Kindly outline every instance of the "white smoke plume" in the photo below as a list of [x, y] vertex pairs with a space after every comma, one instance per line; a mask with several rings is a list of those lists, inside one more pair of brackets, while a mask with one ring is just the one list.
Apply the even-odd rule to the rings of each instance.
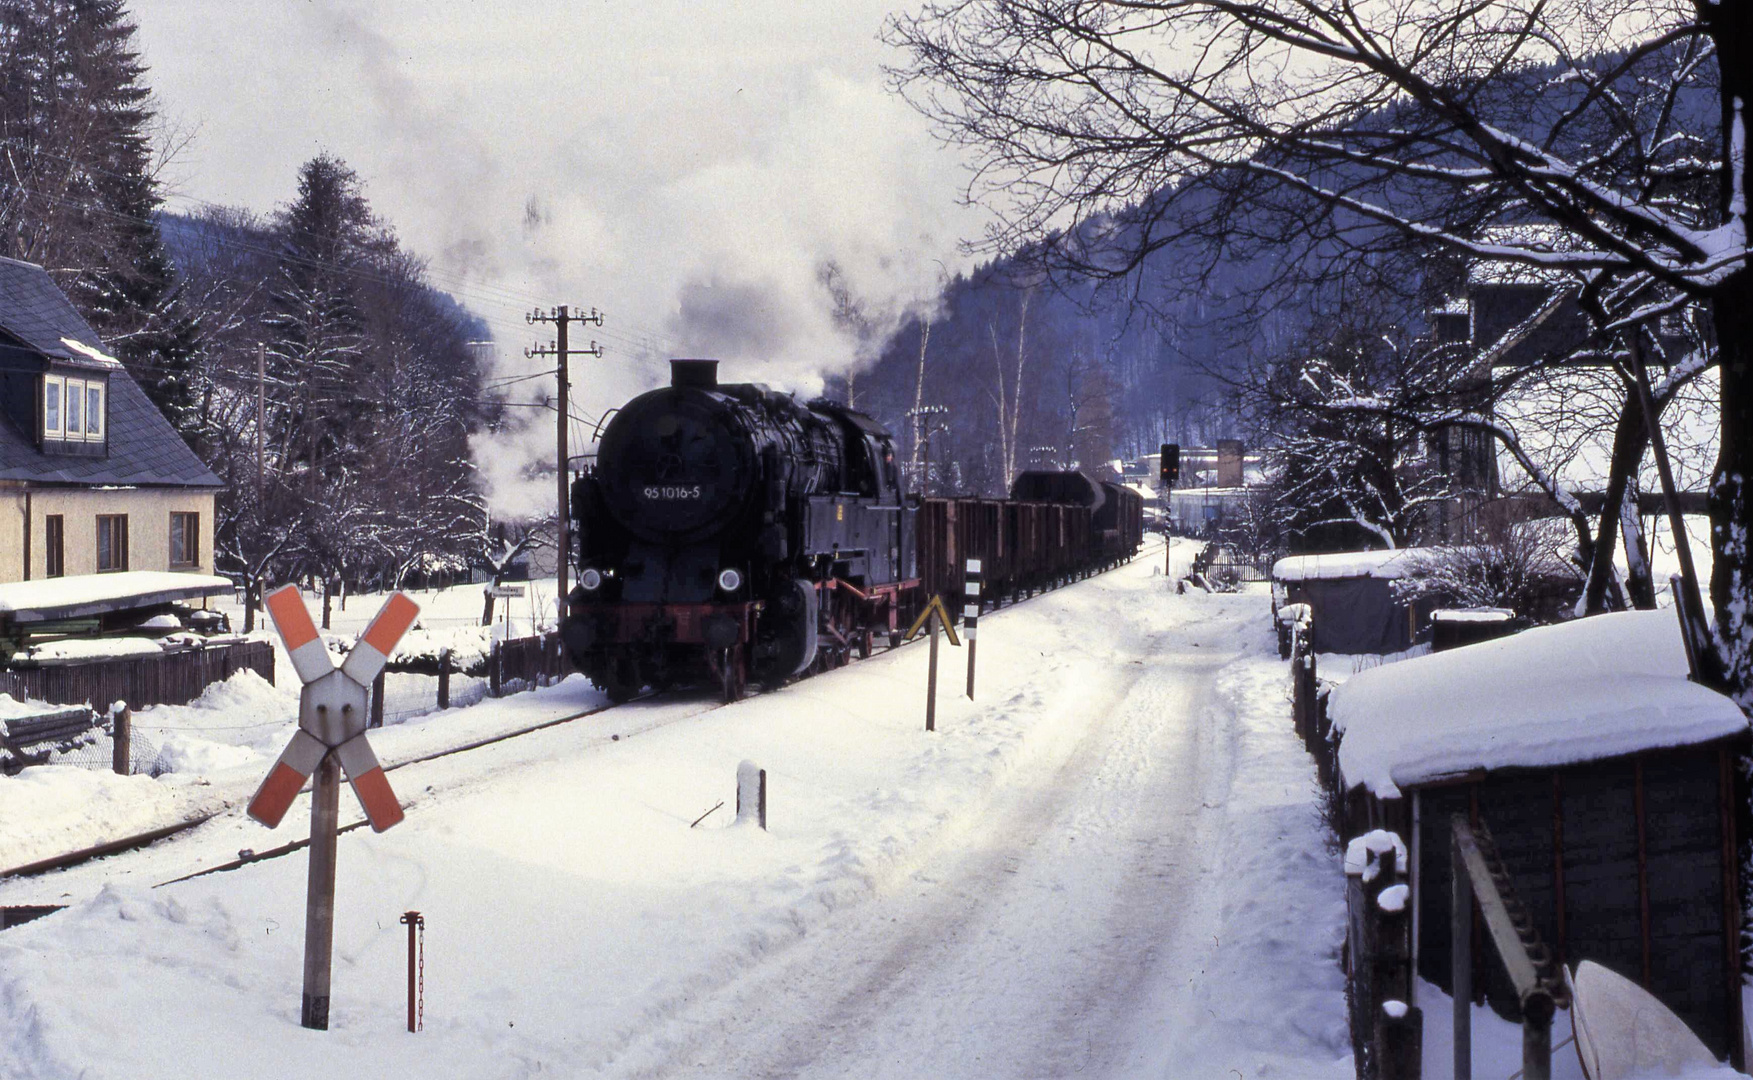
[[[440, 0], [420, 5], [378, 0], [230, 6], [221, 21], [204, 0], [156, 0], [135, 10], [161, 111], [199, 130], [180, 167], [187, 196], [264, 210], [289, 198], [297, 165], [321, 149], [336, 153], [360, 172], [373, 205], [396, 227], [406, 247], [429, 258], [433, 281], [488, 320], [496, 346], [495, 378], [507, 381], [551, 369], [553, 361], [524, 358], [524, 346], [551, 339], [551, 328], [525, 325], [525, 312], [563, 303], [604, 312], [604, 325], [572, 328], [574, 348], [597, 341], [605, 356], [573, 360], [575, 443], [606, 410], [665, 380], [669, 356], [717, 357], [725, 381], [759, 381], [808, 394], [860, 361], [861, 343], [839, 323], [821, 270], [832, 263], [879, 333], [935, 299], [944, 275], [961, 267], [956, 240], [978, 233], [980, 220], [958, 202], [966, 177], [958, 161], [929, 137], [924, 121], [885, 89], [880, 64], [894, 59], [876, 39], [887, 0], [805, 6], [780, 0], [725, 4], [581, 5], [572, 0], [534, 0], [514, 6]], [[554, 482], [529, 475], [555, 458], [551, 411], [515, 408], [529, 423], [479, 442], [476, 456], [502, 514], [548, 506]], [[554, 393], [549, 377], [504, 383], [507, 399], [524, 406]]]

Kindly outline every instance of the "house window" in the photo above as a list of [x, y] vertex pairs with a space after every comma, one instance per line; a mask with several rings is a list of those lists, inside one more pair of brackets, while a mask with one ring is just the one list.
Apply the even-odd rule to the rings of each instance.
[[45, 557], [47, 577], [60, 577], [65, 575], [64, 560], [64, 517], [58, 514], [45, 516]]
[[65, 408], [66, 416], [66, 435], [68, 439], [83, 439], [84, 426], [82, 421], [86, 383], [81, 379], [67, 379]]
[[124, 571], [128, 569], [128, 515], [98, 515], [96, 519], [97, 525], [97, 572]]
[[42, 439], [53, 451], [87, 454], [99, 449], [105, 440], [107, 424], [106, 404], [107, 380], [100, 376], [75, 376], [46, 374], [43, 378]]
[[170, 565], [174, 568], [196, 567], [199, 561], [199, 514], [194, 512], [171, 512], [170, 517]]
[[44, 376], [44, 436], [60, 437], [64, 432], [63, 407], [65, 379], [54, 376]]

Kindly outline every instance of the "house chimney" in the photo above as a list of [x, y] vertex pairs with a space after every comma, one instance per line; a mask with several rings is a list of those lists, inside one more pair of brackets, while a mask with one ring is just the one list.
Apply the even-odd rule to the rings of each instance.
[[720, 361], [708, 359], [671, 359], [672, 387], [677, 388], [713, 389], [717, 386], [716, 369]]
[[1217, 454], [1217, 469], [1216, 486], [1220, 488], [1239, 488], [1244, 486], [1243, 467], [1243, 444], [1241, 440], [1233, 439], [1219, 439], [1216, 444]]

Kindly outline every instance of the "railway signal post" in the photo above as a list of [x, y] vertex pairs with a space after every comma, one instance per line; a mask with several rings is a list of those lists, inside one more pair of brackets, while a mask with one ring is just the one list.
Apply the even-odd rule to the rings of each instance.
[[249, 804], [248, 814], [270, 828], [277, 827], [306, 780], [313, 778], [303, 997], [300, 1023], [308, 1029], [327, 1030], [329, 1014], [340, 771], [344, 769], [374, 831], [382, 832], [403, 820], [403, 811], [367, 739], [367, 692], [420, 608], [401, 592], [391, 596], [337, 669], [295, 586], [289, 585], [268, 596], [265, 604], [304, 686], [300, 698], [299, 728]]
[[982, 562], [978, 559], [968, 559], [966, 563], [966, 575], [963, 619], [964, 635], [968, 643], [968, 654], [966, 694], [969, 700], [974, 700], [977, 638], [977, 628], [981, 605], [981, 586]]
[[1172, 542], [1168, 526], [1172, 505], [1172, 490], [1179, 477], [1180, 465], [1180, 448], [1178, 444], [1165, 443], [1160, 446], [1159, 469], [1159, 479], [1164, 491], [1163, 497], [1165, 553], [1164, 575], [1172, 578]]
[[960, 641], [943, 605], [941, 596], [934, 596], [913, 623], [904, 640], [912, 640], [922, 629], [929, 628], [930, 638], [928, 685], [926, 712], [926, 731], [935, 732], [935, 709], [937, 677], [938, 643], [937, 635], [940, 628], [944, 631], [952, 645], [960, 647]]

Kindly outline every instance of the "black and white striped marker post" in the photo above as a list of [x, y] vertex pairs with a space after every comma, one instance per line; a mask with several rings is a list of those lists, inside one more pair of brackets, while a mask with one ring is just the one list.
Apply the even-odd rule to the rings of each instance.
[[974, 699], [977, 627], [981, 604], [981, 578], [982, 562], [977, 559], [968, 559], [966, 563], [965, 601], [963, 615], [964, 635], [968, 643], [968, 658], [966, 694], [970, 701]]

